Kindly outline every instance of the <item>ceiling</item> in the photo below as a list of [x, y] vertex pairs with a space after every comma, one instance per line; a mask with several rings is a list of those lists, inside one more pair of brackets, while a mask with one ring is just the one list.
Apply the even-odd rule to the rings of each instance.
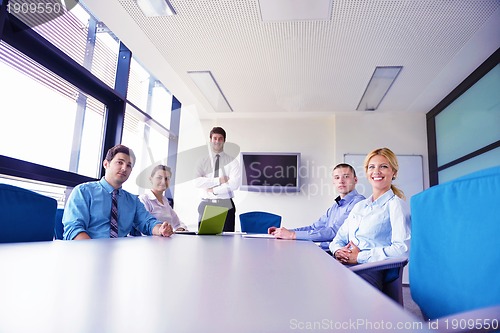
[[[145, 17], [133, 0], [83, 0], [95, 16], [102, 21], [131, 49], [133, 53], [184, 105], [195, 105], [201, 117], [230, 117], [243, 116], [331, 114], [341, 112], [356, 112], [359, 101], [376, 66], [403, 66], [402, 71], [377, 110], [372, 112], [428, 112], [500, 46], [500, 0], [334, 0], [326, 20], [262, 21], [259, 0], [170, 0], [177, 14], [169, 17]], [[212, 72], [233, 110], [230, 114], [216, 113], [186, 72], [205, 70]]]

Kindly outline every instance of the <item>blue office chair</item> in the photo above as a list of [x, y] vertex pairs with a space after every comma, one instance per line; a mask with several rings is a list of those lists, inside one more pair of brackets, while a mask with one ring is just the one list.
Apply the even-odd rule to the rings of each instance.
[[[498, 283], [500, 255], [498, 244], [498, 236], [500, 232], [500, 207], [498, 200], [500, 189], [500, 166], [472, 173], [448, 182], [434, 186], [413, 196], [411, 200], [412, 230], [410, 257], [411, 264], [410, 279], [410, 287], [412, 298], [419, 306], [425, 319], [436, 320], [440, 323], [449, 322], [463, 322], [464, 318], [477, 318], [482, 324], [484, 319], [500, 321], [500, 284]], [[470, 326], [465, 331], [471, 332]]]
[[55, 239], [61, 240], [63, 239], [63, 235], [64, 227], [63, 229], [62, 219], [64, 211], [64, 209], [57, 209], [56, 214], [55, 220], [54, 235]]
[[281, 223], [281, 216], [271, 213], [259, 211], [254, 211], [252, 212], [243, 213], [239, 215], [240, 221], [241, 231], [248, 233], [267, 233], [269, 227], [275, 226], [276, 227], [280, 227]]
[[0, 243], [43, 241], [52, 241], [54, 236], [54, 228], [57, 205], [57, 200], [26, 189], [6, 184], [0, 184]]

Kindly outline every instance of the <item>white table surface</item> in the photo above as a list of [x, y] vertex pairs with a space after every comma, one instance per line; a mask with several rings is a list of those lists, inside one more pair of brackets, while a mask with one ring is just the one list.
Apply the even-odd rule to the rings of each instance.
[[263, 332], [314, 331], [335, 331], [380, 332], [391, 327], [394, 332], [406, 331], [427, 332], [427, 326], [344, 267], [311, 242], [245, 238], [238, 236], [208, 236], [174, 235], [170, 238], [146, 237], [83, 241], [59, 241], [34, 243], [0, 244], [0, 332], [93, 332], [119, 333], [128, 332]]

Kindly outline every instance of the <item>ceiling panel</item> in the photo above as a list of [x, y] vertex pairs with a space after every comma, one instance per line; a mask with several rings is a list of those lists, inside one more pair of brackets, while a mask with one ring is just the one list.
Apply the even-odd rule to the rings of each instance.
[[[125, 14], [117, 18], [99, 8], [105, 5], [96, 0], [86, 0], [90, 7], [106, 25], [109, 19], [115, 27], [109, 25], [126, 44], [135, 44], [134, 39], [147, 39], [173, 71], [206, 112], [214, 112], [187, 74], [188, 71], [211, 71], [234, 111], [234, 115], [289, 112], [310, 113], [355, 112], [357, 105], [376, 66], [403, 66], [401, 73], [376, 112], [426, 112], [465, 78], [475, 68], [500, 46], [500, 0], [449, 0], [339, 0], [333, 1], [331, 19], [275, 22], [262, 22], [258, 0], [170, 0], [178, 15], [166, 17], [145, 17], [133, 0], [106, 0], [122, 8]], [[493, 38], [479, 49], [473, 42], [481, 39], [480, 34], [493, 33]], [[120, 36], [121, 24], [127, 24], [128, 31], [135, 30], [135, 35]], [[441, 78], [454, 70], [461, 74], [448, 81]], [[176, 88], [168, 86], [169, 77], [160, 78], [176, 95]], [[140, 58], [146, 50], [132, 50]], [[471, 47], [476, 47], [477, 53], [463, 52]], [[424, 100], [432, 95], [432, 101]], [[435, 91], [429, 92], [431, 85]]]

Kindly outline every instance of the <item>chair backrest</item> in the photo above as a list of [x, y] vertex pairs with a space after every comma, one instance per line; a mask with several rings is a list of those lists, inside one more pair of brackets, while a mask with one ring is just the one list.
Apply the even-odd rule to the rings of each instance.
[[0, 243], [42, 241], [53, 241], [54, 233], [55, 216], [58, 202], [54, 199], [26, 189], [6, 184], [0, 184]]
[[240, 221], [241, 231], [249, 233], [267, 233], [269, 227], [275, 226], [276, 227], [280, 227], [281, 223], [281, 216], [271, 213], [259, 211], [249, 212], [243, 213], [239, 215]]
[[64, 209], [59, 208], [56, 212], [55, 219], [54, 233], [55, 239], [62, 240], [63, 238], [63, 233], [64, 229], [62, 221], [63, 213], [64, 213]]
[[500, 233], [500, 166], [474, 173], [430, 188], [412, 197], [411, 201], [412, 219], [412, 235], [410, 257], [410, 282], [412, 298], [420, 307], [425, 319], [433, 319], [500, 304], [500, 285], [498, 281], [500, 254], [498, 247], [498, 237]]

